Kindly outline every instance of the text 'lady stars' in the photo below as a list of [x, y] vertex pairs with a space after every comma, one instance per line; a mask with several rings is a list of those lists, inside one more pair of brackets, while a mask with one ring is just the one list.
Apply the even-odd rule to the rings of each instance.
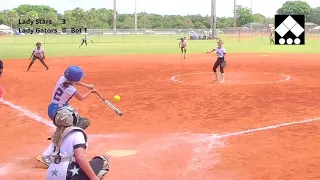
[[[48, 34], [67, 33], [76, 34], [87, 33], [87, 28], [66, 28], [62, 27], [60, 31], [56, 28], [55, 28], [51, 25], [55, 22], [53, 20], [47, 19], [19, 19], [18, 22], [19, 27], [18, 30], [19, 33], [30, 34], [35, 34], [44, 33]], [[61, 23], [62, 26], [66, 25], [66, 20], [62, 18]]]

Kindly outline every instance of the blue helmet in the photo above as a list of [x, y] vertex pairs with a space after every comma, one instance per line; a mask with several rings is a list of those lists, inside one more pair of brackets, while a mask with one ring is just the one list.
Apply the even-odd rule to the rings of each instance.
[[3, 69], [4, 65], [3, 67], [3, 63], [0, 59], [0, 69]]
[[84, 74], [83, 69], [82, 71], [81, 67], [77, 66], [69, 66], [64, 73], [64, 77], [69, 81], [78, 82], [83, 78]]

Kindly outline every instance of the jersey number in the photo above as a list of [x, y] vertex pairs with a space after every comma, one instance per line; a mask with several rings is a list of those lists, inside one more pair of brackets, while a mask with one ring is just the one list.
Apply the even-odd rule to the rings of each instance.
[[59, 87], [56, 91], [54, 95], [54, 100], [60, 101], [60, 98], [63, 94], [63, 89]]

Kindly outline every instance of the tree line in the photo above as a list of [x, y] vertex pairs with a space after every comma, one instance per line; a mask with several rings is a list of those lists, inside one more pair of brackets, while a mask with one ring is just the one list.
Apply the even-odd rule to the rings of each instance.
[[[97, 9], [93, 8], [87, 11], [80, 8], [66, 11], [62, 14], [53, 8], [48, 6], [40, 5], [21, 5], [16, 8], [9, 10], [0, 11], [0, 24], [5, 24], [10, 26], [13, 28], [25, 28], [31, 26], [27, 24], [19, 24], [19, 20], [21, 21], [29, 19], [33, 20], [37, 19], [50, 20], [51, 24], [39, 25], [31, 25], [40, 28], [83, 28], [85, 27], [91, 29], [113, 29], [113, 9], [99, 8]], [[211, 20], [210, 16], [192, 15], [181, 16], [179, 15], [163, 15], [143, 13], [138, 13], [138, 23], [137, 25], [139, 29], [209, 29], [211, 26]], [[306, 18], [306, 21], [320, 24], [320, 7], [313, 8], [305, 2], [301, 1], [287, 1], [282, 7], [278, 9], [277, 14], [304, 14]], [[274, 23], [273, 17], [266, 17], [261, 14], [253, 14], [250, 8], [237, 5], [236, 12], [237, 28], [251, 22], [270, 24]], [[134, 29], [134, 14], [123, 14], [117, 13], [117, 29]], [[217, 28], [221, 29], [229, 27], [233, 27], [233, 17], [217, 17]]]

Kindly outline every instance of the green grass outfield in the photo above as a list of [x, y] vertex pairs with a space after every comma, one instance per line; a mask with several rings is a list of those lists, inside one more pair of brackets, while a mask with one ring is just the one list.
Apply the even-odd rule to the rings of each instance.
[[[95, 43], [89, 41], [88, 48], [82, 47], [80, 50], [78, 47], [82, 36], [76, 35], [26, 35], [22, 36], [0, 36], [0, 59], [10, 59], [29, 58], [35, 43], [38, 41], [42, 42], [47, 55], [49, 57], [80, 56], [97, 56], [115, 54], [166, 54], [179, 53], [178, 45], [179, 41], [176, 39], [184, 35], [140, 35], [119, 35], [115, 36], [111, 35], [95, 36], [89, 36]], [[247, 35], [239, 38], [238, 36], [221, 36], [225, 43], [224, 46], [229, 53], [306, 53], [313, 54], [320, 53], [320, 41], [319, 37], [307, 37], [306, 45], [302, 46], [270, 46], [269, 43], [268, 37], [260, 35], [251, 36]], [[199, 41], [188, 40], [188, 53], [203, 53], [216, 46], [216, 41], [198, 40]]]

